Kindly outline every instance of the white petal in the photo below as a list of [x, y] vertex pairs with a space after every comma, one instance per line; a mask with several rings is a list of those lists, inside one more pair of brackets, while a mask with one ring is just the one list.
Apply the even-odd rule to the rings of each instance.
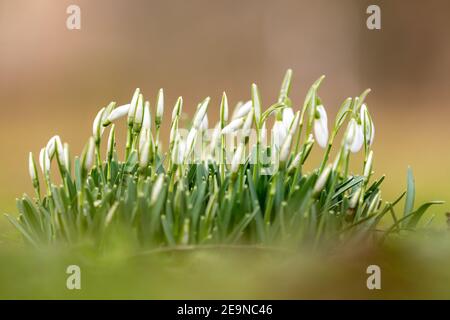
[[274, 122], [274, 125], [272, 131], [272, 144], [275, 149], [279, 150], [284, 142], [286, 138], [288, 131], [283, 122], [278, 120]]
[[206, 113], [205, 116], [204, 116], [202, 121], [200, 125], [200, 130], [202, 131], [206, 131], [208, 128], [208, 118]]
[[231, 165], [231, 171], [232, 173], [236, 173], [239, 168], [240, 163], [241, 164], [244, 145], [242, 142], [238, 147], [233, 157]]
[[36, 171], [33, 156], [31, 151], [29, 154], [29, 172], [32, 181], [36, 180], [37, 174], [36, 176]]
[[105, 113], [105, 108], [102, 108], [97, 114], [93, 122], [92, 133], [93, 131], [93, 136], [94, 136], [96, 140], [100, 139], [102, 132], [103, 134], [104, 127], [103, 127], [101, 122], [102, 122], [104, 111]]
[[156, 118], [161, 119], [163, 115], [164, 109], [164, 96], [163, 89], [160, 89], [158, 93], [157, 102], [156, 114]]
[[362, 125], [356, 124], [353, 138], [352, 142], [350, 146], [350, 151], [354, 153], [358, 152], [362, 147], [364, 142], [364, 134]]
[[288, 108], [284, 108], [282, 112], [282, 119], [284, 124], [286, 128], [290, 128], [295, 116], [292, 108], [286, 107]]
[[240, 118], [232, 121], [226, 126], [223, 128], [221, 133], [224, 134], [229, 134], [234, 132], [241, 128], [245, 121], [245, 119], [244, 118]]
[[252, 108], [252, 102], [253, 101], [249, 100], [241, 106], [239, 108], [235, 113], [233, 116], [233, 119], [235, 119], [239, 118], [244, 117], [249, 113]]
[[193, 126], [198, 129], [199, 129], [206, 114], [208, 106], [210, 99], [208, 96], [200, 105], [197, 110], [196, 114], [193, 121]]
[[143, 121], [142, 126], [145, 129], [150, 130], [151, 128], [151, 120], [150, 105], [148, 101], [145, 102]]
[[130, 104], [125, 104], [114, 109], [109, 115], [106, 120], [103, 124], [105, 126], [118, 119], [128, 114], [130, 108]]
[[324, 148], [327, 146], [329, 134], [328, 130], [328, 126], [327, 115], [325, 109], [323, 105], [319, 105], [318, 107], [317, 105], [316, 111], [318, 112], [319, 116], [318, 118], [314, 119], [314, 132], [316, 139], [316, 140], [320, 147]]

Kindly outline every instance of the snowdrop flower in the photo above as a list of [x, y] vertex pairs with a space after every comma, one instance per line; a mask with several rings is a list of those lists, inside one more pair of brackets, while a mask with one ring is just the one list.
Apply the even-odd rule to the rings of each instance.
[[138, 88], [137, 88], [134, 93], [131, 100], [130, 105], [128, 112], [128, 118], [127, 120], [128, 126], [132, 126], [133, 124], [137, 106], [137, 104], [139, 97], [140, 93], [140, 89]]
[[91, 137], [88, 142], [88, 143], [85, 147], [82, 158], [82, 163], [83, 169], [89, 171], [92, 167], [94, 163], [95, 149], [95, 144], [94, 139], [95, 138]]
[[183, 98], [180, 96], [177, 100], [173, 109], [172, 114], [172, 122], [178, 117], [181, 115], [183, 102]]
[[374, 125], [367, 108], [366, 104], [362, 104], [361, 108], [360, 109], [360, 120], [365, 132], [365, 135], [368, 145], [372, 145], [374, 138], [375, 133], [375, 129]]
[[282, 110], [282, 120], [286, 128], [290, 128], [293, 120], [294, 120], [294, 112], [292, 108], [288, 107], [287, 107]]
[[147, 140], [140, 146], [139, 155], [139, 166], [141, 169], [145, 169], [147, 166], [149, 162], [149, 157], [150, 145], [149, 140]]
[[144, 110], [144, 114], [142, 124], [142, 128], [147, 130], [151, 130], [151, 117], [150, 108], [150, 104], [147, 100], [145, 103]]
[[255, 117], [256, 123], [257, 121], [258, 125], [261, 117], [261, 101], [258, 89], [256, 84], [253, 83], [252, 86], [251, 90], [252, 98], [252, 105]]
[[220, 127], [220, 123], [217, 123], [213, 130], [211, 137], [210, 145], [210, 149], [212, 153], [213, 152], [218, 143], [220, 136], [220, 131], [221, 133]]
[[288, 133], [288, 131], [284, 124], [282, 120], [276, 120], [272, 129], [272, 144], [274, 148], [275, 149], [279, 150], [284, 142]]
[[193, 148], [195, 144], [197, 134], [197, 130], [194, 126], [189, 132], [187, 137], [186, 144], [186, 154], [184, 155], [188, 156]]
[[113, 156], [114, 149], [115, 143], [115, 125], [112, 125], [112, 126], [109, 133], [107, 149], [107, 157], [109, 162], [112, 160]]
[[283, 144], [281, 148], [280, 155], [280, 160], [283, 164], [284, 163], [287, 161], [289, 154], [290, 148], [292, 141], [292, 135], [290, 134], [289, 133]]
[[142, 126], [144, 113], [144, 99], [142, 94], [139, 94], [134, 117], [133, 124], [133, 131], [137, 133], [138, 132], [140, 131]]
[[241, 163], [244, 147], [244, 143], [240, 143], [233, 157], [231, 165], [231, 171], [232, 173], [236, 173], [238, 170]]
[[64, 155], [62, 160], [63, 162], [63, 164], [67, 171], [70, 172], [71, 167], [70, 156], [70, 152], [69, 145], [68, 143], [64, 143], [63, 148], [64, 152], [63, 150]]
[[253, 124], [253, 110], [251, 110], [247, 115], [244, 122], [242, 129], [243, 137], [247, 137], [250, 136], [252, 124]]
[[194, 117], [193, 123], [193, 127], [197, 128], [198, 129], [201, 127], [202, 123], [203, 120], [206, 114], [206, 113], [210, 99], [210, 97], [207, 97], [199, 106], [197, 110], [196, 114]]
[[182, 164], [184, 159], [185, 153], [185, 144], [184, 142], [179, 135], [176, 138], [174, 147], [171, 157], [172, 155], [172, 162], [175, 164]]
[[238, 130], [242, 127], [245, 121], [245, 119], [244, 118], [240, 118], [232, 121], [226, 126], [222, 129], [221, 133], [224, 134], [229, 134], [233, 133]]
[[33, 183], [34, 188], [35, 187], [38, 185], [38, 174], [36, 166], [32, 152], [30, 152], [29, 155], [29, 160], [28, 164], [29, 172], [30, 177]]
[[250, 100], [238, 107], [233, 116], [233, 119], [241, 118], [246, 116], [252, 109], [252, 101]]
[[150, 204], [153, 205], [157, 202], [158, 199], [161, 195], [161, 193], [164, 181], [164, 173], [160, 173], [156, 181], [153, 186], [151, 194]]
[[114, 121], [122, 117], [123, 117], [129, 113], [130, 105], [131, 104], [126, 104], [121, 106], [120, 106], [112, 110], [111, 112], [106, 118], [103, 122], [103, 126], [105, 127], [112, 123]]
[[223, 92], [220, 108], [220, 122], [222, 126], [224, 126], [226, 121], [228, 121], [228, 102], [227, 97], [225, 92]]
[[373, 153], [372, 149], [369, 153], [364, 169], [363, 173], [364, 177], [368, 178], [371, 173], [372, 167], [373, 157]]
[[102, 124], [106, 108], [104, 106], [97, 114], [94, 120], [92, 130], [94, 138], [96, 143], [99, 143], [104, 130], [104, 126], [102, 126]]
[[325, 109], [323, 105], [318, 105], [316, 109], [316, 112], [314, 122], [314, 132], [316, 139], [316, 140], [320, 147], [324, 148], [327, 146], [329, 133], [328, 130], [328, 126], [327, 115]]
[[325, 186], [329, 176], [331, 172], [331, 167], [332, 166], [328, 165], [321, 174], [318, 178], [314, 187], [314, 193], [318, 193], [322, 191], [322, 190]]
[[47, 175], [49, 173], [50, 169], [50, 159], [47, 152], [46, 148], [42, 148], [40, 151], [39, 158], [39, 163], [42, 171], [44, 175]]
[[156, 107], [156, 111], [155, 122], [157, 126], [159, 126], [162, 120], [163, 115], [164, 111], [164, 96], [163, 89], [161, 88], [158, 93], [157, 98]]
[[52, 159], [55, 154], [56, 148], [55, 136], [54, 136], [50, 138], [46, 146], [46, 151], [49, 158], [50, 159]]
[[200, 130], [202, 131], [206, 131], [208, 128], [208, 119], [207, 114], [205, 114], [202, 121], [200, 125]]
[[263, 123], [260, 130], [260, 141], [262, 145], [266, 145], [267, 132], [266, 123], [267, 122], [263, 122]]

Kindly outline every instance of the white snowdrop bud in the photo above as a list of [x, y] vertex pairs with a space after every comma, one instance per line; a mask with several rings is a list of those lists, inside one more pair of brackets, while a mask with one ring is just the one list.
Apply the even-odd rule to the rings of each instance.
[[99, 143], [104, 130], [104, 126], [102, 124], [104, 115], [106, 108], [102, 108], [97, 114], [93, 122], [92, 130], [96, 143]]
[[364, 134], [362, 125], [357, 123], [355, 119], [354, 124], [353, 139], [350, 145], [350, 151], [354, 153], [356, 153], [361, 150], [362, 147], [364, 143]]
[[226, 126], [222, 129], [221, 133], [224, 134], [230, 134], [235, 132], [240, 129], [243, 125], [245, 121], [245, 119], [244, 118], [240, 118], [232, 121]]
[[144, 114], [143, 118], [142, 127], [143, 128], [147, 130], [151, 130], [151, 118], [150, 105], [149, 101], [146, 101], [145, 103], [144, 110]]
[[374, 138], [375, 132], [375, 128], [373, 122], [371, 118], [368, 110], [366, 104], [362, 104], [361, 108], [360, 109], [360, 121], [364, 129], [365, 136], [367, 141], [368, 145], [372, 145]]
[[148, 138], [141, 146], [140, 144], [139, 157], [139, 166], [141, 169], [145, 169], [147, 166], [149, 162], [149, 158], [150, 144]]
[[55, 136], [54, 137], [56, 153], [58, 158], [58, 161], [60, 161], [60, 163], [64, 165], [64, 149], [63, 144], [60, 137], [57, 135]]
[[157, 202], [158, 198], [161, 196], [161, 192], [163, 187], [164, 179], [164, 173], [160, 173], [158, 176], [158, 177], [153, 185], [151, 195], [150, 204], [153, 205]]
[[252, 109], [252, 102], [253, 101], [249, 100], [238, 108], [235, 112], [233, 116], [233, 119], [241, 118], [246, 116]]
[[64, 143], [63, 148], [64, 151], [62, 152], [64, 153], [63, 160], [64, 166], [69, 173], [71, 169], [70, 151], [68, 143]]
[[130, 107], [128, 111], [128, 117], [127, 122], [129, 126], [132, 126], [134, 121], [134, 117], [136, 112], [137, 104], [139, 97], [140, 93], [140, 89], [138, 88], [137, 88], [134, 93], [132, 99], [130, 103]]
[[368, 155], [367, 160], [365, 165], [363, 174], [366, 178], [370, 176], [372, 168], [373, 156], [373, 151], [371, 150]]
[[49, 173], [50, 169], [50, 159], [48, 156], [46, 148], [42, 148], [40, 151], [39, 158], [39, 163], [42, 171], [44, 175], [47, 175]]
[[287, 161], [289, 154], [290, 148], [292, 141], [292, 135], [290, 134], [289, 133], [283, 144], [280, 153], [280, 161], [283, 163]]
[[197, 128], [195, 129], [200, 129], [202, 122], [206, 114], [208, 106], [210, 101], [210, 97], [207, 97], [206, 99], [201, 102], [194, 117], [193, 123], [193, 127]]
[[156, 108], [156, 112], [155, 121], [157, 126], [159, 126], [161, 123], [164, 111], [164, 93], [162, 88], [161, 88], [158, 93], [157, 97]]
[[91, 169], [94, 163], [95, 153], [95, 144], [93, 136], [92, 138], [91, 136], [86, 147], [85, 152], [84, 158], [82, 162], [83, 164], [83, 168], [88, 171]]
[[50, 138], [46, 146], [46, 152], [50, 160], [52, 159], [55, 154], [56, 148], [55, 136], [54, 136]]
[[195, 144], [197, 134], [197, 130], [194, 126], [189, 132], [187, 137], [186, 144], [186, 156], [190, 153]]
[[121, 106], [120, 106], [111, 111], [111, 112], [106, 118], [103, 122], [103, 126], [107, 126], [113, 122], [114, 121], [128, 114], [130, 109], [130, 104], [126, 104]]
[[272, 144], [274, 148], [275, 149], [280, 150], [281, 147], [285, 140], [288, 133], [288, 131], [284, 124], [281, 120], [276, 120], [272, 129]]
[[200, 125], [200, 130], [202, 131], [206, 131], [208, 128], [208, 118], [207, 114], [205, 114], [202, 121]]
[[253, 110], [251, 110], [247, 115], [244, 122], [242, 129], [243, 137], [246, 137], [250, 136], [252, 126], [253, 122]]
[[252, 96], [252, 104], [256, 122], [259, 123], [261, 116], [261, 100], [258, 89], [256, 84], [252, 84], [251, 94]]
[[294, 112], [292, 108], [288, 107], [287, 107], [282, 110], [282, 120], [286, 128], [290, 128], [293, 120], [294, 120]]
[[244, 143], [240, 143], [233, 157], [231, 165], [231, 171], [232, 173], [236, 173], [238, 170], [242, 160], [242, 157], [244, 149]]
[[223, 92], [220, 108], [220, 122], [223, 127], [226, 121], [228, 121], [228, 112], [229, 114], [228, 106], [228, 102], [227, 97], [225, 92]]
[[38, 180], [38, 175], [36, 166], [32, 152], [30, 152], [29, 155], [29, 159], [28, 163], [29, 173], [31, 179], [33, 183], [33, 185], [35, 185], [37, 180]]
[[183, 100], [184, 99], [180, 96], [177, 100], [173, 109], [172, 114], [172, 121], [176, 120], [175, 119], [175, 118], [180, 117], [182, 110]]
[[266, 122], [263, 122], [263, 123], [260, 129], [260, 141], [263, 146], [265, 146], [267, 143], [266, 138], [267, 140], [267, 133]]
[[328, 130], [328, 126], [327, 115], [325, 109], [322, 105], [318, 105], [316, 108], [316, 112], [314, 122], [314, 132], [316, 139], [316, 140], [320, 147], [324, 148], [327, 146], [329, 133]]
[[142, 126], [144, 113], [144, 99], [142, 94], [139, 94], [138, 100], [137, 102], [135, 114], [133, 122], [133, 131], [137, 133], [138, 132], [140, 131]]
[[322, 190], [325, 186], [331, 171], [331, 165], [328, 165], [321, 174], [318, 178], [314, 187], [314, 193], [318, 193], [322, 191]]

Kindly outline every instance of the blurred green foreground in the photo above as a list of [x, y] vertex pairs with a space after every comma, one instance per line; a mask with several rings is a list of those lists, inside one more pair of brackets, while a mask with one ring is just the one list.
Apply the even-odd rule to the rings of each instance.
[[[450, 251], [450, 238], [445, 231], [430, 233], [428, 231], [408, 240], [392, 239], [382, 247], [372, 247], [352, 244], [339, 248], [311, 251], [303, 249], [296, 253], [273, 248], [241, 247], [215, 247], [179, 250], [146, 252], [138, 255], [125, 255], [127, 248], [120, 248], [101, 258], [81, 247], [74, 253], [55, 248], [40, 252], [17, 245], [2, 245], [0, 249], [0, 299], [291, 299], [318, 298], [322, 299], [353, 298], [383, 299], [450, 298], [450, 256], [445, 253]], [[81, 268], [81, 290], [67, 290], [67, 266], [76, 264]], [[366, 284], [369, 275], [365, 272], [369, 265], [378, 265], [381, 270], [381, 290], [368, 290]]]

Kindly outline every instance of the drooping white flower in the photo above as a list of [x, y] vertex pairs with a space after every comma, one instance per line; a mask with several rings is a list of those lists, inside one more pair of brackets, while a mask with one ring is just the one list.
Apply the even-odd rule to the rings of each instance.
[[280, 150], [285, 140], [288, 133], [288, 131], [284, 124], [282, 120], [276, 120], [272, 129], [272, 145], [275, 149]]
[[282, 120], [286, 128], [290, 128], [295, 115], [293, 109], [289, 107], [287, 107], [282, 110]]
[[362, 147], [364, 143], [364, 133], [362, 124], [358, 124], [355, 120], [354, 131], [354, 133], [352, 142], [350, 146], [350, 151], [354, 153], [356, 153], [361, 150]]
[[253, 101], [249, 100], [238, 108], [234, 113], [233, 115], [233, 119], [241, 118], [246, 116], [252, 109], [252, 102]]
[[155, 121], [158, 126], [161, 122], [163, 116], [164, 110], [164, 96], [163, 89], [161, 88], [158, 93], [157, 97], [156, 108], [156, 112]]
[[243, 125], [245, 121], [245, 118], [239, 118], [232, 121], [226, 126], [222, 129], [221, 133], [224, 134], [230, 134], [235, 132], [240, 129]]
[[328, 130], [328, 126], [327, 115], [325, 109], [323, 105], [318, 105], [316, 108], [316, 112], [314, 122], [314, 132], [316, 139], [316, 140], [320, 147], [324, 148], [327, 146], [329, 134]]
[[126, 104], [118, 107], [113, 110], [112, 111], [106, 118], [107, 119], [103, 121], [103, 126], [107, 126], [113, 122], [114, 121], [122, 117], [123, 117], [129, 113], [130, 105], [131, 104]]

